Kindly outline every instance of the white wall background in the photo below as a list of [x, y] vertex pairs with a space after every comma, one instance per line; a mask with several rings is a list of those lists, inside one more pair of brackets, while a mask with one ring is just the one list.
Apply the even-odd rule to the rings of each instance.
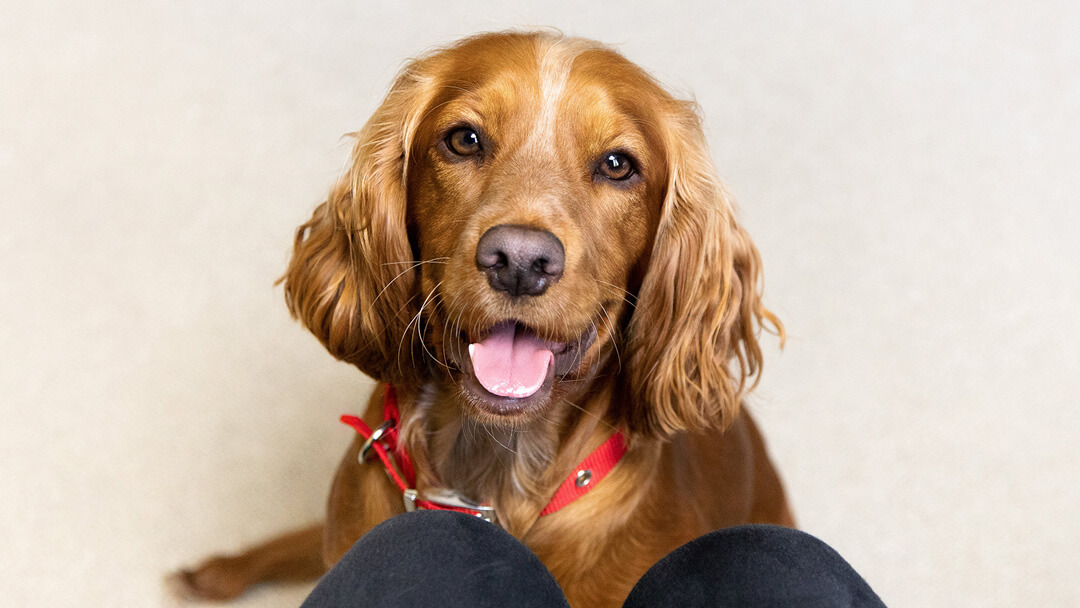
[[[0, 3], [0, 541], [0, 604], [16, 606], [140, 606], [166, 604], [159, 578], [169, 569], [319, 517], [333, 466], [351, 434], [334, 420], [360, 403], [368, 381], [328, 356], [286, 313], [274, 281], [286, 264], [292, 232], [328, 190], [348, 152], [341, 135], [362, 125], [405, 58], [468, 33], [514, 26], [546, 25], [608, 42], [702, 105], [717, 164], [733, 190], [766, 262], [766, 298], [785, 320], [792, 337], [784, 353], [771, 349], [756, 404], [803, 527], [837, 547], [892, 606], [1063, 606], [1080, 604], [1080, 416], [1080, 10], [1074, 2], [616, 2], [514, 7], [502, 2], [88, 2], [37, 1]], [[296, 606], [308, 587], [257, 590], [242, 606]]]

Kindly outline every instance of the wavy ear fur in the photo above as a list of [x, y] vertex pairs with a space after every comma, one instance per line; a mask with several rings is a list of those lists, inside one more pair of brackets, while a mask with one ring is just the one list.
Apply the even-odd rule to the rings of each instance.
[[410, 358], [416, 341], [405, 335], [419, 305], [415, 297], [418, 278], [407, 233], [405, 180], [410, 147], [431, 88], [411, 65], [399, 76], [387, 97], [357, 136], [349, 171], [339, 180], [327, 200], [316, 208], [311, 219], [297, 229], [292, 258], [283, 279], [288, 308], [326, 347], [333, 356], [355, 365], [372, 377], [385, 381], [403, 381], [420, 373]]
[[[755, 384], [763, 361], [757, 335], [766, 322], [783, 338], [783, 324], [761, 304], [759, 282], [761, 271], [760, 256], [746, 232], [736, 223], [732, 201], [714, 173], [694, 105], [685, 102], [663, 128], [669, 166], [667, 190], [648, 267], [628, 329], [629, 387], [633, 403], [629, 426], [636, 431], [662, 437], [678, 431], [727, 427], [737, 414], [743, 393]], [[738, 360], [737, 370], [731, 363]]]

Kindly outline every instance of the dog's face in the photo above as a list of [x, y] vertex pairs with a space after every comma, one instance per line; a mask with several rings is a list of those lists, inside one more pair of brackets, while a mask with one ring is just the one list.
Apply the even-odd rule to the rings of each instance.
[[[397, 382], [436, 381], [457, 396], [468, 414], [488, 423], [523, 425], [582, 388], [607, 368], [634, 402], [621, 414], [628, 427], [659, 433], [723, 423], [733, 415], [744, 378], [756, 371], [760, 354], [754, 335], [763, 317], [772, 318], [758, 302], [756, 250], [732, 218], [731, 206], [712, 174], [691, 107], [672, 98], [641, 70], [613, 51], [590, 42], [539, 34], [497, 34], [473, 38], [411, 64], [359, 137], [351, 172], [298, 235], [297, 248], [285, 284], [290, 306], [335, 354], [377, 378]], [[740, 361], [740, 374], [727, 369], [732, 357]]]
[[419, 260], [434, 261], [418, 267], [432, 354], [448, 368], [453, 382], [475, 415], [485, 418], [527, 418], [540, 412], [572, 382], [593, 375], [615, 344], [634, 270], [650, 247], [661, 207], [665, 172], [661, 140], [645, 126], [655, 118], [628, 93], [642, 91], [615, 85], [629, 75], [609, 51], [572, 44], [552, 45], [543, 52], [525, 52], [516, 41], [478, 41], [492, 48], [461, 47], [441, 58], [438, 78], [447, 83], [434, 98], [416, 133], [408, 182], [408, 211], [411, 238]]

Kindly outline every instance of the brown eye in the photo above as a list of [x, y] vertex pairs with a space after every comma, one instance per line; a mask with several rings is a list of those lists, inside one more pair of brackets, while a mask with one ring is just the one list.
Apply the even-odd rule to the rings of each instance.
[[482, 150], [479, 135], [476, 130], [466, 127], [453, 130], [446, 139], [446, 144], [450, 151], [459, 156], [471, 156], [479, 154]]
[[625, 155], [617, 153], [609, 153], [603, 159], [599, 167], [599, 172], [606, 178], [617, 181], [625, 180], [631, 177], [634, 173], [634, 168], [632, 163], [629, 158]]

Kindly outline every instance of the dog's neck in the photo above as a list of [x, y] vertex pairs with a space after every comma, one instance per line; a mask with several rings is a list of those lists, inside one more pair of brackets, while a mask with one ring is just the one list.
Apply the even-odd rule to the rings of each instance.
[[532, 526], [554, 491], [573, 467], [615, 430], [609, 415], [614, 391], [610, 384], [594, 379], [587, 387], [556, 398], [541, 417], [526, 426], [511, 429], [482, 423], [465, 414], [466, 407], [453, 392], [430, 382], [414, 394], [399, 395], [403, 407], [402, 436], [416, 466], [419, 487], [440, 486], [449, 488], [473, 500], [494, 505], [500, 525], [516, 536], [522, 536]]

